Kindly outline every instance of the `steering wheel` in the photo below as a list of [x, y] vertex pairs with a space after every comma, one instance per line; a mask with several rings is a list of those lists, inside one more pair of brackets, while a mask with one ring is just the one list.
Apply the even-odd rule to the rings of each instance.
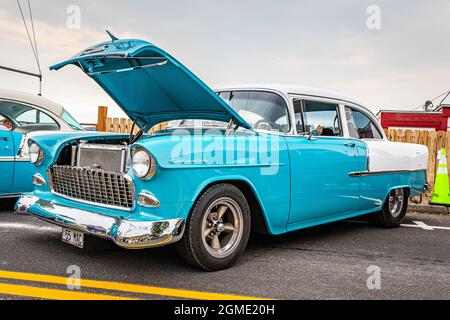
[[[275, 123], [265, 119], [261, 119], [256, 122], [254, 126], [255, 126], [255, 129], [261, 129], [265, 130], [270, 131], [274, 128], [281, 130], [282, 129], [281, 125], [279, 125]], [[263, 124], [269, 128], [260, 128], [258, 127], [262, 124]]]

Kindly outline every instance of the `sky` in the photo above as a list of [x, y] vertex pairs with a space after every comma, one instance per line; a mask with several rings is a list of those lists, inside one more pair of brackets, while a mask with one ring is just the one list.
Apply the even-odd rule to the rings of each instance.
[[[49, 71], [48, 66], [66, 59], [92, 45], [109, 39], [104, 30], [108, 29], [120, 39], [137, 38], [147, 40], [163, 48], [182, 62], [211, 87], [248, 83], [282, 83], [317, 87], [340, 92], [362, 101], [375, 112], [381, 109], [412, 109], [450, 89], [450, 0], [398, 0], [394, 1], [338, 0], [280, 0], [276, 1], [232, 0], [223, 1], [207, 0], [167, 0], [163, 1], [145, 0], [120, 1], [116, 0], [30, 0], [34, 19], [37, 42], [43, 74], [43, 95], [62, 104], [81, 122], [96, 123], [98, 105], [107, 105], [111, 116], [124, 116], [121, 111], [101, 88], [73, 65], [58, 71]], [[16, 0], [0, 0], [0, 65], [36, 72], [37, 68]], [[0, 88], [37, 93], [38, 83], [36, 79], [0, 70]], [[25, 18], [29, 18], [27, 0], [21, 0]]]

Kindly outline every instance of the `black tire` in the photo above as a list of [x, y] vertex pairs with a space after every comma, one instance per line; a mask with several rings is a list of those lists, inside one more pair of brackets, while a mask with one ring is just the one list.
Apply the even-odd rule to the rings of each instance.
[[[185, 231], [183, 237], [177, 244], [177, 249], [182, 258], [187, 262], [192, 265], [207, 271], [215, 271], [225, 269], [234, 265], [245, 250], [248, 242], [251, 228], [251, 217], [249, 205], [243, 193], [236, 187], [230, 184], [217, 184], [206, 190], [200, 197], [195, 204], [186, 222]], [[217, 212], [221, 208], [212, 206], [218, 201], [222, 199], [231, 199], [234, 205], [238, 206], [242, 214], [242, 223], [239, 223], [239, 227], [233, 230], [240, 230], [241, 227], [243, 231], [236, 232], [240, 237], [236, 236], [236, 240], [232, 241], [234, 249], [225, 256], [219, 258], [210, 253], [213, 249], [208, 244], [207, 240], [209, 236], [204, 238], [204, 226], [205, 220], [209, 225], [209, 217], [211, 217], [211, 205]], [[233, 214], [228, 208], [225, 215]], [[234, 237], [235, 231], [230, 231], [234, 235], [229, 237]], [[224, 232], [222, 240], [227, 236]]]
[[[409, 193], [409, 189], [398, 189], [390, 192], [381, 211], [369, 215], [369, 222], [373, 225], [377, 227], [386, 228], [396, 228], [400, 226], [404, 219], [406, 215], [408, 205]], [[401, 192], [402, 194], [403, 200], [400, 208], [399, 208], [393, 213], [390, 206], [390, 197], [392, 197], [394, 192]]]

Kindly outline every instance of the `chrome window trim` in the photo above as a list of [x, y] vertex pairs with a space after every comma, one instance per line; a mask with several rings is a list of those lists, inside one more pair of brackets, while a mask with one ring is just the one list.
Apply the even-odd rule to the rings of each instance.
[[[334, 98], [329, 96], [311, 95], [301, 93], [289, 92], [285, 93], [279, 90], [267, 88], [246, 88], [232, 87], [215, 90], [215, 93], [237, 91], [248, 91], [269, 92], [277, 94], [284, 99], [288, 109], [289, 122], [291, 127], [289, 131], [285, 133], [279, 132], [263, 131], [254, 129], [257, 132], [262, 132], [280, 136], [291, 137], [295, 136], [298, 137], [305, 137], [305, 135], [298, 135], [295, 125], [295, 115], [293, 103], [293, 99], [312, 99], [316, 101], [321, 101], [336, 104], [339, 106], [342, 130], [343, 130], [343, 136], [339, 137], [315, 137], [318, 138], [347, 139], [354, 139], [359, 141], [363, 140], [351, 137], [350, 137], [346, 123], [342, 124], [343, 119], [345, 119], [345, 106], [354, 107], [361, 110], [373, 121], [379, 130], [381, 128], [376, 117], [371, 110], [353, 101], [344, 99]], [[383, 129], [380, 132], [384, 138], [383, 140], [388, 141]]]
[[348, 100], [336, 98], [325, 96], [316, 95], [312, 95], [297, 93], [288, 93], [288, 95], [298, 95], [306, 97], [310, 97], [314, 98], [331, 100], [339, 102], [337, 103], [340, 104], [351, 104], [359, 107], [372, 114], [372, 112], [367, 108], [355, 102]]

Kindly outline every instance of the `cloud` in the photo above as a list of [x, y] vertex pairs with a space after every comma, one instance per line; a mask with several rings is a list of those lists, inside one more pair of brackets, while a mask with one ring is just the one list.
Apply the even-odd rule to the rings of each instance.
[[[120, 114], [109, 97], [95, 84], [77, 69], [69, 67], [57, 72], [49, 72], [46, 67], [67, 58], [92, 44], [107, 40], [104, 29], [108, 28], [121, 38], [143, 38], [161, 46], [179, 59], [211, 86], [246, 82], [287, 83], [320, 87], [343, 92], [364, 101], [375, 108], [396, 107], [410, 109], [450, 88], [450, 42], [446, 41], [450, 36], [447, 19], [450, 12], [450, 3], [446, 0], [423, 1], [403, 0], [393, 1], [379, 0], [382, 22], [380, 31], [371, 31], [366, 28], [367, 6], [374, 3], [369, 0], [332, 2], [328, 0], [304, 1], [285, 0], [281, 6], [279, 2], [261, 0], [214, 2], [204, 0], [178, 1], [169, 0], [164, 2], [134, 0], [134, 5], [118, 0], [76, 0], [38, 0], [35, 11], [36, 27], [44, 74], [44, 94], [70, 107], [76, 117], [86, 121], [96, 117], [96, 105], [108, 105], [115, 114]], [[0, 62], [33, 71], [35, 66], [26, 35], [14, 1], [8, 1], [0, 10], [0, 42], [9, 49], [0, 51]], [[11, 75], [0, 74], [0, 86], [24, 90], [35, 91], [36, 83]], [[78, 4], [82, 11], [82, 28], [77, 30], [66, 29], [67, 5]]]
[[[40, 48], [45, 48], [44, 52], [58, 52], [58, 54], [73, 54], [90, 43], [96, 43], [105, 40], [105, 34], [89, 28], [82, 28], [78, 30], [71, 30], [64, 26], [51, 24], [38, 19], [34, 21], [36, 31], [38, 29], [38, 44]], [[0, 8], [0, 31], [0, 40], [3, 43], [13, 43], [23, 45], [28, 45], [29, 41], [22, 20], [11, 16], [4, 10]]]

